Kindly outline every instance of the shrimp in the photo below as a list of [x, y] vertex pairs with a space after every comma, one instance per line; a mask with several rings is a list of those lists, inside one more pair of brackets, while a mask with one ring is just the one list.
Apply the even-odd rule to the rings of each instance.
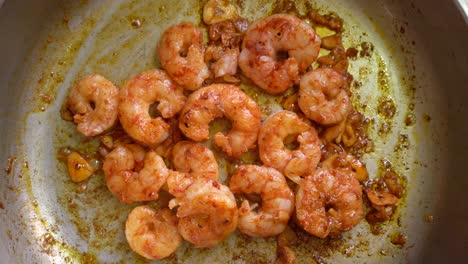
[[183, 241], [177, 229], [177, 217], [167, 208], [156, 211], [148, 206], [138, 206], [132, 210], [127, 219], [125, 226], [125, 235], [128, 243], [133, 251], [148, 259], [162, 259], [167, 257], [176, 251]]
[[180, 115], [179, 123], [179, 127], [186, 136], [195, 141], [201, 141], [209, 138], [209, 123], [216, 118], [220, 118], [224, 116], [232, 122], [232, 129], [226, 134], [219, 132], [214, 136], [214, 142], [218, 146], [230, 156], [237, 158], [243, 153], [254, 147], [256, 142], [261, 123], [261, 116], [260, 109], [257, 103], [236, 86], [225, 84], [212, 84], [212, 85], [201, 88], [190, 95]]
[[77, 125], [77, 130], [84, 135], [89, 137], [98, 135], [112, 127], [113, 127], [117, 119], [117, 109], [119, 101], [118, 95], [119, 91], [117, 87], [111, 82], [100, 75], [92, 74], [82, 79], [72, 88], [62, 109], [63, 114], [67, 115], [72, 114], [72, 119]]
[[259, 205], [255, 204], [251, 205], [247, 199], [243, 201], [239, 210], [239, 230], [248, 235], [258, 237], [266, 237], [275, 236], [284, 231], [294, 209], [294, 195], [282, 174], [274, 168], [252, 165], [242, 165], [237, 168], [230, 180], [230, 188], [233, 193], [257, 194], [261, 195], [262, 203], [261, 209], [257, 212], [252, 211]]
[[171, 207], [178, 205], [177, 216], [179, 218], [178, 229], [183, 238], [191, 243], [197, 248], [211, 248], [223, 241], [236, 229], [238, 218], [238, 211], [235, 199], [228, 187], [220, 184], [212, 179], [204, 178], [200, 178], [195, 181], [185, 192], [183, 196], [173, 199], [170, 203]]
[[123, 203], [129, 203], [141, 201], [149, 201], [157, 199], [159, 190], [165, 183], [168, 176], [169, 172], [162, 158], [153, 151], [146, 152], [141, 146], [130, 144], [123, 146], [118, 146], [105, 157], [103, 168], [108, 189]]
[[[287, 14], [276, 14], [257, 21], [249, 27], [243, 41], [242, 48], [239, 58], [239, 65], [245, 75], [253, 81], [257, 85], [271, 94], [278, 94], [283, 92], [295, 83], [299, 81], [299, 74], [306, 69], [314, 62], [318, 55], [320, 50], [321, 41], [319, 37], [309, 25], [295, 16]], [[280, 58], [284, 56], [288, 58]]]
[[209, 71], [207, 66], [204, 61], [203, 36], [202, 30], [196, 27], [195, 25], [187, 23], [185, 24], [173, 25], [164, 32], [161, 38], [158, 48], [158, 53], [162, 66], [176, 83], [189, 90], [195, 90], [201, 87], [203, 81], [209, 77]]
[[[120, 91], [119, 118], [123, 128], [130, 136], [140, 143], [152, 147], [156, 146], [169, 137], [169, 124], [162, 118], [170, 118], [177, 114], [182, 108], [186, 99], [183, 93], [183, 89], [173, 83], [165, 72], [158, 69], [154, 69], [142, 73], [127, 82]], [[150, 106], [155, 103], [160, 103], [157, 107], [162, 117], [152, 118], [149, 113]]]
[[329, 125], [338, 123], [345, 119], [352, 108], [350, 100], [346, 90], [344, 89], [345, 81], [344, 76], [332, 69], [328, 68], [320, 68], [309, 72], [302, 77], [300, 84], [298, 104], [300, 108], [307, 117], [312, 120], [323, 125]]
[[362, 189], [358, 181], [352, 176], [341, 171], [333, 169], [317, 169], [312, 175], [304, 179], [299, 186], [296, 196], [296, 214], [298, 222], [307, 232], [320, 238], [324, 238], [331, 234], [338, 234], [348, 230], [357, 224], [363, 217], [363, 210]]
[[[272, 167], [280, 171], [287, 177], [297, 183], [301, 181], [301, 176], [310, 175], [316, 168], [321, 156], [320, 144], [317, 132], [314, 128], [303, 121], [293, 112], [283, 110], [272, 115], [264, 121], [259, 133], [259, 137], [258, 141], [260, 157], [265, 166]], [[294, 135], [298, 133], [297, 140], [299, 144], [298, 149], [292, 151], [285, 148], [283, 140], [289, 135]]]
[[218, 168], [218, 164], [211, 150], [203, 145], [201, 144], [189, 141], [180, 141], [172, 148], [172, 163], [177, 172], [171, 172], [167, 180], [168, 192], [177, 197], [181, 195], [197, 178], [208, 178], [214, 180], [218, 180], [219, 175]]

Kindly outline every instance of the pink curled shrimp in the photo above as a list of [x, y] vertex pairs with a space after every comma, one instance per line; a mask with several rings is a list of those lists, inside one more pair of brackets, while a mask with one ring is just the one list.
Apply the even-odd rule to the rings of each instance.
[[172, 211], [166, 208], [156, 211], [148, 206], [138, 206], [131, 211], [125, 224], [125, 235], [128, 243], [133, 251], [148, 259], [162, 259], [167, 257], [174, 253], [178, 247], [182, 244], [183, 240], [178, 232], [177, 227], [178, 219], [172, 212]]
[[176, 171], [171, 171], [167, 180], [168, 192], [177, 197], [181, 196], [190, 185], [199, 178], [207, 178], [217, 181], [219, 176], [218, 164], [212, 151], [204, 145], [189, 141], [180, 141], [172, 148], [172, 163]]
[[[259, 137], [258, 141], [260, 157], [265, 166], [273, 167], [281, 172], [287, 177], [297, 183], [301, 182], [301, 177], [309, 175], [316, 169], [321, 157], [321, 152], [319, 139], [315, 128], [301, 120], [298, 115], [293, 112], [284, 110], [271, 115], [264, 121], [259, 133]], [[283, 141], [288, 135], [297, 135], [299, 146], [296, 150], [287, 150]]]
[[117, 117], [117, 109], [119, 101], [118, 95], [119, 91], [117, 87], [111, 82], [100, 75], [92, 74], [81, 79], [71, 90], [63, 107], [63, 111], [68, 111], [72, 116], [73, 121], [77, 124], [77, 131], [88, 137], [98, 135], [108, 130], [116, 123]]
[[278, 171], [273, 168], [253, 165], [242, 165], [237, 168], [230, 180], [230, 188], [233, 193], [258, 194], [262, 197], [262, 205], [258, 212], [254, 212], [255, 207], [259, 204], [250, 204], [248, 200], [244, 200], [239, 210], [239, 226], [240, 231], [250, 236], [263, 237], [275, 236], [283, 232], [286, 227], [294, 209], [294, 195], [292, 191], [289, 187], [283, 175]]
[[164, 185], [169, 174], [169, 171], [161, 157], [153, 151], [146, 152], [141, 146], [133, 144], [128, 144], [123, 146], [119, 146], [112, 150], [105, 158], [103, 169], [108, 189], [123, 203], [129, 203], [143, 201], [157, 200], [160, 188]]
[[217, 182], [207, 178], [200, 178], [195, 181], [184, 193], [181, 197], [177, 197], [170, 202], [170, 207], [179, 206], [177, 210], [177, 217], [179, 218], [178, 229], [183, 238], [191, 243], [197, 248], [210, 248], [215, 246], [223, 241], [236, 229], [238, 220], [238, 210], [234, 196], [227, 186], [222, 185]]
[[162, 36], [158, 48], [158, 53], [162, 66], [176, 83], [189, 90], [195, 90], [201, 87], [203, 81], [209, 77], [209, 70], [204, 60], [203, 37], [202, 30], [196, 27], [195, 25], [187, 23], [172, 26], [165, 31]]
[[[178, 113], [184, 105], [186, 97], [183, 94], [183, 89], [173, 83], [164, 71], [158, 69], [154, 69], [141, 73], [127, 82], [120, 90], [119, 119], [124, 129], [132, 138], [141, 143], [151, 147], [156, 146], [168, 138], [170, 129], [169, 124], [163, 119], [172, 117]], [[149, 112], [150, 106], [155, 103], [159, 103], [158, 107], [161, 117], [152, 118]]]
[[[266, 91], [271, 94], [278, 94], [283, 92], [294, 84], [298, 82], [300, 73], [305, 70], [314, 62], [318, 55], [320, 50], [321, 41], [319, 37], [309, 25], [295, 16], [287, 14], [276, 14], [257, 21], [251, 25], [247, 31], [243, 41], [242, 48], [239, 58], [239, 65], [245, 75], [249, 78], [257, 85]], [[281, 59], [282, 53], [287, 53], [287, 59]]]
[[296, 194], [296, 215], [298, 223], [309, 233], [318, 237], [324, 238], [331, 234], [338, 234], [350, 229], [360, 222], [364, 214], [363, 210], [362, 189], [357, 179], [350, 175], [334, 169], [318, 169], [310, 176], [305, 178], [301, 183]]
[[179, 127], [184, 134], [189, 138], [195, 141], [202, 141], [209, 138], [209, 125], [211, 121], [217, 118], [225, 117], [232, 122], [232, 129], [226, 134], [219, 132], [214, 136], [215, 143], [225, 152], [229, 155], [238, 158], [245, 152], [254, 147], [256, 142], [261, 123], [261, 116], [260, 109], [257, 103], [236, 86], [225, 84], [212, 84], [212, 85], [201, 88], [190, 95], [180, 115], [179, 123]]
[[299, 96], [298, 103], [300, 108], [308, 118], [322, 125], [329, 125], [338, 123], [346, 118], [352, 107], [349, 96], [344, 88], [345, 80], [342, 74], [330, 68], [318, 68], [320, 69], [313, 70], [304, 75], [300, 82]]

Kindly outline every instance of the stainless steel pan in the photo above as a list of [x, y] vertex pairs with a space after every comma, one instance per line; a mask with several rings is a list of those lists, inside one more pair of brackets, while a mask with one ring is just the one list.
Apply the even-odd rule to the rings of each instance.
[[[98, 72], [119, 84], [129, 77], [145, 69], [158, 66], [155, 54], [155, 47], [161, 33], [169, 25], [183, 21], [199, 22], [200, 1], [183, 1], [97, 1], [39, 1], [7, 0], [0, 9], [0, 158], [2, 170], [0, 176], [0, 263], [144, 262], [141, 258], [132, 253], [126, 244], [122, 224], [132, 207], [119, 204], [106, 189], [102, 177], [95, 176], [84, 186], [78, 187], [70, 182], [64, 166], [55, 159], [57, 148], [64, 146], [93, 147], [93, 141], [84, 141], [75, 131], [74, 125], [60, 119], [59, 110], [68, 89], [73, 82], [87, 73]], [[461, 252], [466, 246], [467, 229], [466, 188], [468, 181], [464, 168], [467, 152], [466, 101], [468, 77], [468, 18], [462, 9], [467, 7], [466, 0], [457, 2], [424, 0], [402, 1], [337, 0], [331, 1], [317, 0], [312, 2], [322, 10], [336, 11], [346, 22], [345, 45], [353, 47], [365, 41], [375, 45], [371, 56], [352, 61], [351, 73], [362, 83], [354, 102], [372, 120], [370, 132], [376, 150], [364, 157], [372, 176], [381, 174], [380, 161], [384, 157], [409, 181], [404, 205], [399, 211], [399, 219], [384, 226], [382, 235], [371, 235], [365, 221], [338, 240], [321, 240], [306, 236], [297, 250], [299, 263], [325, 262], [330, 263], [436, 263], [446, 260], [461, 262]], [[275, 261], [275, 239], [253, 239], [236, 234], [219, 246], [210, 250], [197, 250], [186, 244], [168, 262], [195, 263], [263, 263]], [[271, 9], [272, 1], [244, 1], [238, 1], [242, 8], [242, 15], [252, 20], [265, 15]], [[376, 114], [379, 103], [390, 98], [398, 110], [390, 121]], [[390, 237], [401, 232], [408, 237], [408, 242], [401, 248], [390, 243]], [[386, 121], [392, 129], [382, 137], [378, 132]], [[415, 115], [415, 125], [404, 124], [408, 115]], [[304, 1], [295, 1], [299, 9], [304, 11]]]

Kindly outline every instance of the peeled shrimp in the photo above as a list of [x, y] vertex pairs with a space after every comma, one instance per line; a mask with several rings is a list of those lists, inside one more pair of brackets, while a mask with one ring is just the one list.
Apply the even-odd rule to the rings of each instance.
[[300, 82], [299, 97], [298, 102], [299, 106], [305, 115], [312, 120], [323, 125], [335, 124], [345, 119], [351, 109], [351, 103], [348, 94], [344, 88], [345, 80], [342, 74], [330, 68], [320, 68], [309, 72], [303, 76]]
[[218, 168], [218, 164], [211, 150], [205, 146], [201, 144], [189, 141], [180, 141], [172, 148], [172, 164], [177, 171], [171, 172], [167, 180], [168, 190], [171, 194], [177, 197], [184, 193], [187, 188], [197, 179], [202, 178], [208, 178], [213, 180], [217, 180], [219, 176]]
[[223, 241], [237, 228], [238, 212], [235, 198], [227, 186], [222, 185], [217, 182], [207, 178], [200, 178], [193, 183], [185, 192], [183, 196], [176, 198], [170, 202], [171, 207], [178, 205], [177, 216], [179, 219], [178, 229], [183, 238], [191, 243], [197, 248], [211, 248]]
[[125, 235], [128, 242], [133, 251], [148, 259], [160, 259], [165, 258], [172, 254], [181, 245], [183, 241], [177, 229], [177, 217], [167, 208], [156, 211], [148, 206], [138, 206], [132, 210], [127, 219], [125, 226]]
[[[239, 65], [245, 75], [251, 79], [257, 85], [271, 94], [277, 94], [281, 93], [298, 81], [300, 73], [305, 70], [314, 62], [318, 55], [320, 50], [321, 41], [319, 37], [309, 25], [295, 16], [287, 14], [276, 14], [257, 21], [250, 26], [244, 38], [239, 59]], [[287, 53], [287, 59], [281, 59], [281, 52]]]
[[251, 205], [248, 200], [244, 200], [239, 210], [239, 230], [247, 235], [259, 237], [266, 237], [275, 236], [283, 232], [286, 227], [294, 208], [294, 195], [282, 174], [273, 168], [253, 165], [242, 165], [237, 168], [230, 180], [230, 188], [233, 193], [258, 194], [262, 197], [262, 204], [261, 209], [257, 212], [252, 211], [259, 205], [257, 204]]
[[[316, 130], [311, 126], [302, 120], [293, 112], [283, 110], [272, 115], [265, 120], [260, 130], [258, 142], [259, 148], [259, 154], [264, 165], [278, 169], [284, 175], [297, 183], [301, 181], [301, 176], [310, 175], [316, 168], [321, 156], [320, 143]], [[298, 149], [292, 151], [285, 148], [283, 140], [288, 136], [298, 134], [297, 139], [299, 145]]]
[[142, 147], [132, 144], [122, 146], [118, 146], [105, 157], [103, 168], [108, 188], [121, 202], [126, 203], [156, 200], [160, 189], [165, 183], [169, 172], [162, 158], [153, 151], [146, 152]]
[[162, 36], [158, 48], [158, 53], [162, 66], [176, 83], [189, 90], [195, 90], [200, 87], [205, 79], [209, 77], [209, 71], [207, 66], [204, 61], [203, 38], [203, 34], [201, 30], [194, 25], [187, 23], [172, 26], [165, 31]]
[[[165, 140], [169, 135], [169, 126], [163, 118], [170, 118], [177, 114], [182, 108], [186, 99], [183, 93], [183, 89], [172, 82], [164, 71], [156, 69], [143, 72], [127, 82], [120, 91], [119, 118], [123, 128], [134, 139], [141, 143], [152, 147], [156, 146]], [[155, 103], [160, 103], [157, 107], [162, 117], [152, 118], [149, 113], [150, 106]]]
[[363, 210], [362, 189], [359, 183], [353, 176], [334, 169], [317, 169], [314, 174], [304, 179], [300, 185], [296, 195], [296, 214], [298, 222], [307, 232], [320, 238], [324, 238], [331, 234], [338, 234], [348, 230], [357, 224], [363, 217]]
[[201, 88], [190, 95], [181, 113], [179, 121], [179, 126], [181, 130], [186, 136], [195, 141], [201, 141], [209, 138], [209, 123], [213, 120], [224, 116], [232, 122], [232, 129], [226, 134], [219, 132], [214, 136], [214, 140], [217, 146], [218, 146], [229, 155], [238, 158], [243, 153], [254, 147], [258, 134], [261, 123], [260, 109], [254, 100], [247, 96], [244, 92], [234, 85], [222, 84], [212, 84], [212, 85]]
[[92, 74], [79, 81], [79, 83], [72, 88], [63, 109], [72, 113], [74, 122], [77, 123], [77, 130], [85, 136], [95, 136], [100, 134], [112, 127], [115, 123], [117, 119], [117, 109], [119, 101], [118, 94], [119, 92], [116, 86], [102, 76], [96, 74]]
[[175, 169], [180, 172], [184, 172], [192, 174], [195, 178], [199, 178], [203, 177], [210, 178], [217, 181], [219, 175], [218, 170], [218, 165], [213, 153], [210, 149], [205, 146], [201, 144], [189, 141], [181, 141], [176, 144], [173, 148], [172, 153], [172, 162]]

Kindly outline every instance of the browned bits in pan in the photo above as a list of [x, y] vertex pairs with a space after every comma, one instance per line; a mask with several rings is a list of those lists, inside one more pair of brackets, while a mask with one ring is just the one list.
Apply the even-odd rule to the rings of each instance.
[[208, 33], [209, 39], [209, 45], [206, 49], [204, 59], [211, 71], [210, 78], [205, 81], [205, 84], [210, 84], [218, 82], [222, 82], [236, 84], [240, 82], [240, 78], [237, 71], [238, 65], [238, 58], [244, 34], [248, 27], [248, 20], [241, 18], [235, 18], [237, 19], [227, 20], [209, 25]]
[[211, 43], [219, 43], [222, 47], [227, 48], [232, 48], [239, 47], [242, 40], [242, 32], [239, 32], [234, 22], [230, 20], [226, 21], [223, 21], [209, 26], [209, 38]]
[[343, 121], [336, 125], [328, 127], [321, 132], [321, 138], [324, 144], [331, 143], [342, 144], [348, 152], [354, 153], [362, 149], [366, 146], [368, 142], [367, 132], [367, 124], [368, 120], [363, 117], [358, 111], [352, 110], [347, 119]]
[[378, 113], [381, 115], [385, 118], [389, 119], [393, 117], [395, 115], [396, 111], [396, 107], [394, 101], [390, 98], [384, 98], [380, 100], [378, 105], [377, 108]]
[[347, 80], [349, 85], [352, 79], [351, 73], [350, 75], [347, 70], [349, 65], [347, 53], [343, 45], [340, 32], [336, 34], [325, 37], [322, 39], [321, 48], [325, 49], [330, 50], [330, 53], [318, 58], [317, 61], [322, 67], [330, 67], [344, 75]]
[[408, 113], [405, 119], [405, 125], [407, 126], [411, 126], [415, 124], [416, 122], [416, 116], [412, 113]]
[[399, 233], [395, 235], [391, 238], [391, 243], [395, 245], [403, 246], [405, 245], [407, 241], [407, 237], [404, 235], [400, 233]]
[[290, 247], [286, 246], [278, 246], [277, 249], [277, 253], [278, 255], [275, 264], [292, 264], [296, 263], [296, 257], [294, 252]]
[[331, 50], [339, 46], [341, 47], [343, 46], [340, 34], [336, 34], [322, 38], [322, 40], [321, 47], [326, 49]]
[[297, 9], [295, 3], [295, 1], [287, 0], [278, 0], [274, 5], [274, 7], [272, 11], [272, 14], [284, 13], [297, 14]]
[[374, 51], [374, 45], [368, 42], [364, 42], [360, 45], [361, 47], [361, 51], [359, 52], [359, 56], [362, 57], [370, 57], [373, 51]]
[[209, 25], [223, 21], [235, 19], [239, 16], [238, 11], [238, 7], [227, 0], [210, 0], [203, 6], [203, 20], [205, 24]]
[[17, 159], [16, 157], [12, 156], [10, 156], [7, 161], [7, 166], [4, 170], [7, 175], [11, 173], [13, 169], [13, 166], [15, 162]]
[[433, 223], [434, 219], [435, 218], [431, 215], [425, 215], [424, 217], [424, 221], [427, 223]]
[[403, 195], [404, 191], [404, 187], [400, 176], [398, 176], [395, 172], [391, 171], [384, 173], [383, 180], [386, 186], [390, 193], [391, 193], [400, 199]]
[[322, 162], [321, 166], [324, 167], [340, 170], [346, 173], [351, 175], [360, 182], [363, 183], [369, 179], [368, 172], [366, 166], [360, 160], [353, 156], [343, 151], [335, 154], [327, 153], [327, 158]]
[[319, 25], [324, 26], [328, 28], [337, 32], [341, 32], [343, 28], [343, 20], [335, 14], [332, 14], [322, 15], [316, 10], [310, 10], [307, 15], [311, 20], [313, 23]]
[[282, 101], [282, 105], [285, 110], [292, 111], [297, 113], [300, 112], [300, 109], [298, 105], [297, 100], [298, 98], [297, 93], [294, 93], [294, 94], [287, 96], [283, 97]]
[[347, 49], [346, 52], [346, 56], [349, 58], [356, 58], [358, 54], [358, 50], [356, 48], [352, 47], [351, 47]]
[[395, 208], [394, 206], [372, 206], [375, 208], [365, 216], [368, 223], [373, 224], [375, 224], [391, 220], [391, 218], [394, 212]]
[[377, 190], [367, 189], [366, 192], [369, 199], [373, 206], [381, 206], [394, 205], [398, 202], [398, 198], [392, 194], [386, 191], [382, 190]]
[[392, 166], [389, 162], [384, 160], [382, 164], [385, 170], [382, 176], [365, 183], [365, 190], [372, 209], [366, 216], [367, 221], [372, 224], [383, 222], [392, 219], [396, 210], [398, 203], [403, 196], [406, 182], [404, 178], [393, 171]]

